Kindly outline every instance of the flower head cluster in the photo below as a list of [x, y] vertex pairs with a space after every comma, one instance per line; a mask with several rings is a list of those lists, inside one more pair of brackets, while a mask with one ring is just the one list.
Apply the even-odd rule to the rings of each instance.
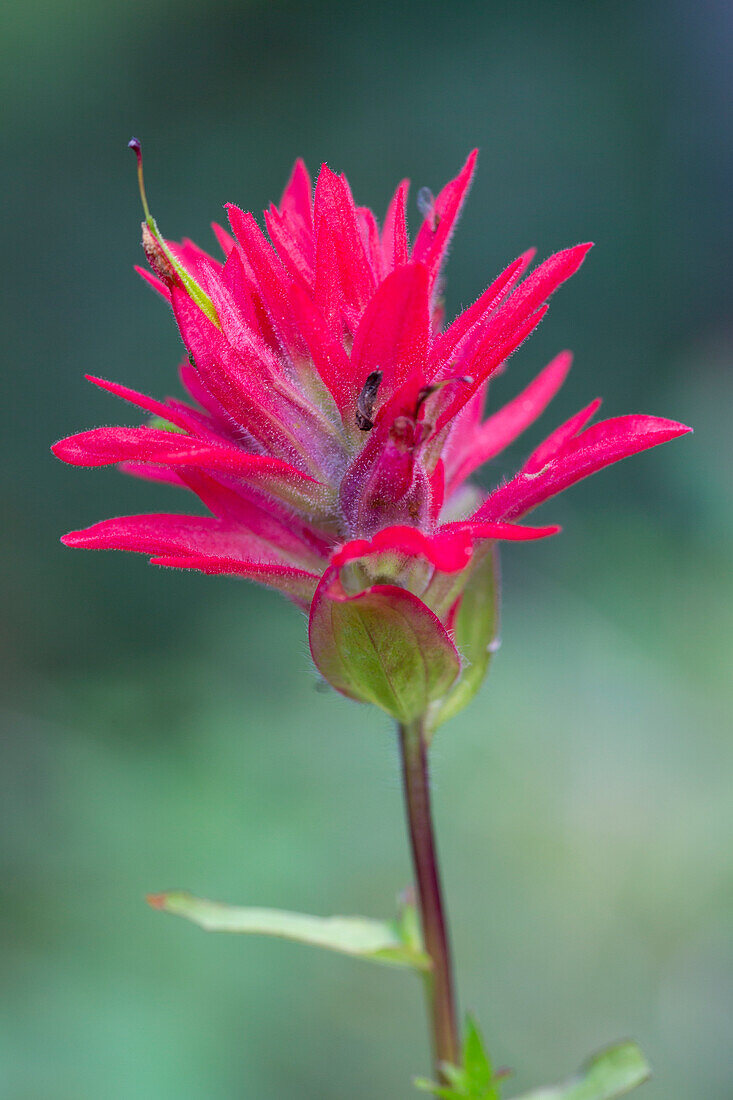
[[[317, 666], [338, 689], [401, 714], [444, 697], [461, 673], [454, 632], [466, 586], [496, 540], [533, 539], [554, 533], [558, 528], [522, 526], [516, 522], [559, 491], [605, 466], [689, 430], [676, 422], [642, 415], [622, 416], [588, 426], [600, 402], [594, 402], [549, 435], [514, 476], [486, 495], [467, 481], [476, 469], [516, 439], [542, 412], [569, 372], [570, 354], [563, 352], [514, 400], [483, 420], [488, 383], [544, 317], [550, 296], [582, 263], [590, 245], [582, 244], [557, 253], [530, 271], [532, 251], [517, 257], [455, 321], [444, 326], [441, 293], [442, 265], [474, 172], [474, 154], [435, 199], [421, 191], [422, 222], [411, 244], [406, 225], [407, 180], [398, 185], [381, 227], [371, 210], [356, 205], [346, 178], [322, 166], [313, 192], [305, 165], [298, 160], [279, 205], [264, 212], [267, 237], [251, 214], [228, 205], [230, 231], [214, 226], [224, 259], [215, 259], [191, 242], [164, 241], [146, 208], [142, 239], [151, 272], [140, 272], [171, 305], [187, 353], [179, 372], [189, 400], [158, 401], [118, 384], [91, 377], [91, 381], [153, 416], [145, 427], [100, 427], [58, 442], [53, 450], [63, 461], [82, 466], [117, 464], [128, 473], [185, 488], [199, 497], [209, 515], [149, 514], [110, 519], [63, 537], [68, 546], [140, 551], [161, 565], [249, 577], [281, 590], [310, 612], [311, 647]], [[383, 654], [407, 648], [424, 656], [432, 644], [442, 655], [438, 665], [409, 671], [424, 682], [418, 702], [394, 703], [395, 683]], [[354, 649], [362, 666], [373, 658], [383, 672], [354, 677]]]

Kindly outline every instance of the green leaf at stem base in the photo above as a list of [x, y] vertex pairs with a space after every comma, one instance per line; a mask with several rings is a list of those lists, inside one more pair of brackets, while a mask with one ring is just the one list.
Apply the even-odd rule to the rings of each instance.
[[[645, 1082], [650, 1076], [649, 1066], [637, 1045], [629, 1040], [612, 1045], [592, 1056], [573, 1077], [558, 1085], [540, 1088], [523, 1094], [513, 1100], [616, 1100]], [[506, 1072], [494, 1073], [476, 1025], [469, 1017], [463, 1049], [463, 1066], [442, 1065], [442, 1071], [446, 1084], [439, 1084], [419, 1078], [414, 1083], [418, 1089], [430, 1092], [441, 1100], [499, 1100], [501, 1079], [507, 1076]]]
[[442, 1085], [423, 1079], [417, 1079], [414, 1083], [418, 1089], [429, 1092], [441, 1100], [500, 1100], [499, 1083], [504, 1074], [495, 1074], [480, 1033], [473, 1019], [469, 1016], [466, 1021], [465, 1034], [462, 1050], [462, 1066], [443, 1064], [440, 1069], [447, 1083]]

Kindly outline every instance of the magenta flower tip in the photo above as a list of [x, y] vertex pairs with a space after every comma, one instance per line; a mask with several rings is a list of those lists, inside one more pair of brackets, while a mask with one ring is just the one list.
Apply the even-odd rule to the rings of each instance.
[[83, 533], [80, 529], [79, 531], [72, 531], [61, 536], [60, 541], [63, 545], [72, 548], [79, 548], [85, 546], [85, 541], [83, 537]]

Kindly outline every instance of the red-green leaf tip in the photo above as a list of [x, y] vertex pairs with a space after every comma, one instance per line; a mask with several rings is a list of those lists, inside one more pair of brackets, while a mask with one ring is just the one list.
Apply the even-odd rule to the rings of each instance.
[[166, 900], [166, 893], [158, 893], [156, 894], [150, 894], [146, 895], [146, 900], [150, 907], [157, 910], [161, 910], [165, 908]]

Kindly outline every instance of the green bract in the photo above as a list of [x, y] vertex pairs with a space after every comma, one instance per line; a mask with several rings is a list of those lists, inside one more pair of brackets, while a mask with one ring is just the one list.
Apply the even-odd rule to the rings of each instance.
[[391, 586], [376, 586], [357, 596], [334, 598], [322, 591], [316, 594], [311, 611], [310, 632], [311, 649], [319, 671], [335, 688], [353, 699], [375, 704], [401, 723], [413, 721], [426, 713], [431, 703], [444, 697], [460, 674], [460, 657], [446, 630], [434, 613], [409, 591]]

